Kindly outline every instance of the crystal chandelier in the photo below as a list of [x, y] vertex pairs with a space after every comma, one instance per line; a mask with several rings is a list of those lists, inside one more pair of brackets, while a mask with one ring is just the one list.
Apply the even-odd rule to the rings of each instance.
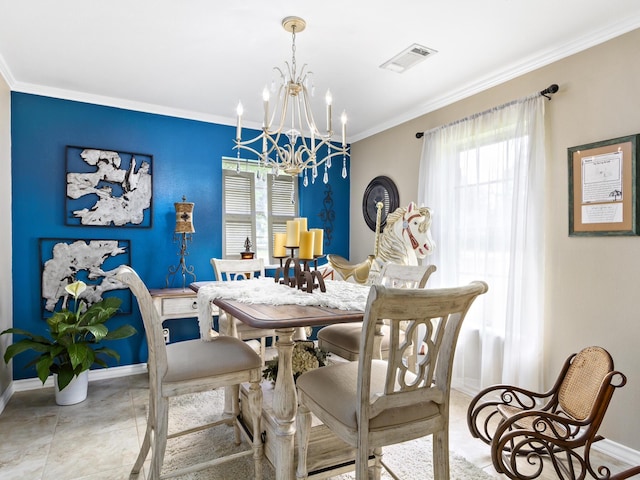
[[350, 155], [346, 142], [346, 112], [341, 113], [341, 144], [332, 143], [333, 132], [332, 117], [332, 97], [329, 90], [325, 96], [326, 106], [326, 130], [321, 132], [314, 119], [310, 101], [314, 88], [311, 80], [312, 72], [308, 71], [305, 64], [298, 74], [296, 59], [296, 34], [304, 30], [307, 22], [298, 17], [285, 17], [282, 22], [283, 29], [292, 34], [292, 63], [285, 62], [285, 68], [273, 67], [279, 79], [273, 82], [271, 90], [277, 92], [275, 106], [270, 101], [270, 91], [265, 87], [263, 93], [264, 119], [261, 133], [252, 139], [243, 141], [241, 137], [243, 108], [239, 101], [237, 109], [237, 124], [235, 144], [240, 159], [240, 149], [252, 151], [259, 159], [261, 166], [270, 167], [276, 176], [283, 172], [293, 176], [304, 173], [304, 187], [309, 183], [307, 171], [311, 169], [311, 178], [312, 184], [318, 175], [318, 167], [324, 165], [323, 183], [328, 183], [328, 172], [333, 157], [342, 156], [342, 177], [347, 178], [346, 158]]

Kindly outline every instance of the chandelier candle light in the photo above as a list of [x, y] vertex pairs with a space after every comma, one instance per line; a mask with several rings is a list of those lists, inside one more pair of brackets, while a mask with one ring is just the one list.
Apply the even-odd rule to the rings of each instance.
[[[237, 123], [235, 145], [240, 158], [240, 148], [256, 154], [262, 166], [271, 168], [276, 176], [281, 172], [294, 176], [304, 172], [303, 186], [308, 186], [307, 170], [311, 169], [311, 181], [314, 182], [318, 174], [318, 167], [324, 164], [323, 182], [328, 184], [328, 170], [331, 166], [332, 158], [341, 155], [343, 160], [342, 171], [342, 179], [347, 177], [346, 159], [350, 155], [346, 140], [346, 127], [347, 119], [345, 111], [341, 115], [342, 129], [341, 145], [332, 142], [333, 133], [332, 120], [332, 97], [329, 90], [325, 96], [326, 106], [326, 130], [323, 134], [318, 127], [312, 113], [310, 98], [313, 94], [313, 84], [310, 95], [308, 87], [313, 72], [306, 70], [305, 64], [298, 74], [296, 59], [296, 34], [303, 31], [307, 23], [299, 17], [287, 17], [281, 21], [283, 28], [292, 34], [292, 63], [285, 62], [285, 70], [274, 67], [280, 78], [275, 107], [271, 109], [269, 88], [264, 88], [262, 97], [264, 112], [262, 132], [251, 140], [242, 141], [242, 116], [245, 110], [239, 101], [237, 108]], [[321, 157], [320, 150], [324, 146], [325, 156]], [[275, 81], [271, 88], [275, 93]]]

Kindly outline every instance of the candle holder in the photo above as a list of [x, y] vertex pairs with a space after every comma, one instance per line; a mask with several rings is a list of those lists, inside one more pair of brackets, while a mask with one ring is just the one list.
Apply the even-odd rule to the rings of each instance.
[[[315, 256], [315, 254], [313, 259], [298, 259], [301, 263], [301, 272], [300, 272], [298, 288], [304, 289], [305, 285], [307, 292], [311, 293], [314, 288], [318, 288], [322, 292], [326, 292], [326, 288], [322, 274], [318, 269], [318, 258], [322, 258], [322, 255]], [[311, 269], [311, 265], [313, 265], [313, 270]]]
[[[280, 265], [275, 272], [275, 282], [284, 284], [292, 288], [297, 288], [312, 294], [314, 288], [318, 288], [322, 292], [326, 292], [326, 288], [322, 274], [317, 268], [317, 260], [323, 256], [316, 256], [312, 259], [301, 259], [295, 256], [295, 250], [300, 247], [285, 247], [291, 250], [291, 255], [286, 257], [276, 257], [279, 261]], [[293, 268], [293, 275], [289, 274]], [[313, 270], [310, 268], [313, 264]]]

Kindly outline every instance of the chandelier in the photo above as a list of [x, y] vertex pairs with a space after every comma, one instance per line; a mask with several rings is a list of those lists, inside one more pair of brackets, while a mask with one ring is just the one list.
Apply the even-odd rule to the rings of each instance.
[[264, 120], [261, 133], [250, 140], [242, 140], [242, 125], [243, 105], [239, 102], [237, 108], [237, 124], [235, 144], [240, 159], [240, 149], [251, 151], [258, 157], [261, 166], [271, 168], [275, 176], [282, 172], [294, 176], [304, 173], [304, 187], [309, 183], [307, 171], [311, 169], [311, 178], [312, 184], [318, 175], [318, 168], [324, 164], [323, 182], [328, 184], [328, 170], [331, 166], [333, 156], [342, 156], [342, 177], [347, 178], [346, 158], [350, 155], [346, 142], [346, 112], [341, 113], [341, 143], [333, 142], [332, 105], [332, 97], [329, 90], [326, 94], [326, 129], [321, 131], [314, 120], [310, 99], [313, 94], [312, 72], [308, 71], [305, 64], [298, 74], [296, 59], [296, 34], [304, 30], [307, 22], [298, 17], [287, 17], [282, 20], [283, 29], [292, 34], [292, 56], [291, 63], [285, 62], [285, 68], [274, 67], [278, 80], [273, 82], [271, 89], [275, 96], [275, 102], [270, 102], [271, 92], [265, 86], [263, 93]]

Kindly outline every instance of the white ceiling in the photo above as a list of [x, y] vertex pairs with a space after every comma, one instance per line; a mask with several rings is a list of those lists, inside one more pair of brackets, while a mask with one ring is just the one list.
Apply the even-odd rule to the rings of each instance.
[[[297, 35], [297, 63], [313, 70], [317, 94], [315, 101], [321, 106], [326, 88], [332, 89], [335, 121], [344, 108], [349, 117], [348, 138], [353, 142], [639, 27], [640, 23], [640, 0], [395, 0], [325, 0], [316, 2], [297, 0], [239, 0], [223, 2], [210, 0], [22, 0], [0, 0], [0, 72], [13, 90], [234, 125], [237, 100], [244, 104], [246, 126], [258, 127], [262, 119], [261, 91], [272, 79], [272, 68], [291, 60], [291, 35], [281, 28], [281, 19], [292, 14], [306, 19], [307, 29]], [[439, 51], [403, 74], [380, 69], [380, 65], [415, 42]]]

